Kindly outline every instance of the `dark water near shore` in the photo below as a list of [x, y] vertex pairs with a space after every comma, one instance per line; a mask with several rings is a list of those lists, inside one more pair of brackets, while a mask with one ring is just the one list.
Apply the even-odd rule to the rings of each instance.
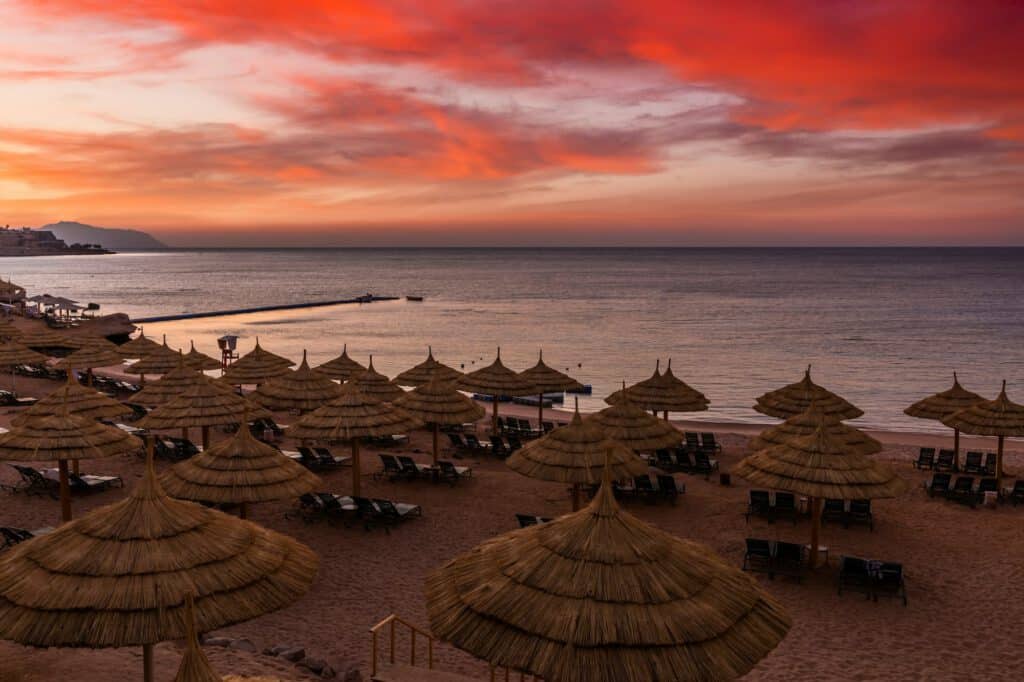
[[257, 333], [265, 347], [296, 358], [307, 348], [314, 363], [339, 353], [342, 343], [361, 361], [373, 352], [377, 368], [392, 375], [421, 360], [429, 343], [441, 361], [471, 369], [491, 361], [499, 343], [505, 363], [519, 370], [533, 363], [541, 346], [549, 364], [572, 372], [596, 391], [582, 406], [591, 410], [623, 379], [631, 382], [651, 375], [656, 358], [671, 358], [675, 374], [708, 395], [713, 406], [706, 419], [761, 421], [750, 408], [756, 395], [799, 378], [806, 364], [814, 364], [814, 378], [866, 410], [862, 423], [887, 428], [943, 428], [903, 416], [902, 409], [913, 400], [948, 387], [954, 369], [968, 388], [992, 396], [1006, 377], [1013, 398], [1024, 402], [1024, 249], [521, 249], [321, 249], [313, 250], [216, 250], [118, 254], [114, 256], [0, 259], [0, 273], [29, 289], [102, 304], [103, 312], [122, 311], [139, 316], [344, 298], [364, 294], [426, 296], [425, 303], [398, 302], [292, 311], [148, 325], [147, 334], [165, 334], [176, 345], [194, 338], [201, 349], [213, 353], [216, 335], [238, 333], [247, 351]]

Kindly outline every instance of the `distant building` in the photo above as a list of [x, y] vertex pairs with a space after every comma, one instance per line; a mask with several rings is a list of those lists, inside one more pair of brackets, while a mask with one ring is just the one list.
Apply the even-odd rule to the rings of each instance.
[[78, 255], [110, 254], [114, 252], [104, 249], [100, 244], [75, 244], [69, 245], [55, 236], [53, 232], [46, 230], [32, 230], [27, 227], [13, 229], [5, 225], [0, 231], [0, 256]]

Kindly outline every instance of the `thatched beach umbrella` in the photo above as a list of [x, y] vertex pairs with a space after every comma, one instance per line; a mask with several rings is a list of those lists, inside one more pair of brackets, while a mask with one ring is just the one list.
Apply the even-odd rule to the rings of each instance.
[[[942, 422], [961, 410], [968, 408], [985, 400], [982, 396], [965, 389], [959, 384], [956, 371], [953, 375], [954, 380], [951, 388], [918, 401], [903, 411], [907, 415], [916, 418], [935, 420]], [[954, 468], [959, 468], [960, 434], [960, 429], [954, 426]]]
[[805, 412], [789, 418], [781, 424], [766, 429], [748, 441], [748, 448], [754, 451], [761, 450], [775, 445], [787, 443], [794, 439], [812, 434], [819, 426], [823, 426], [831, 436], [845, 444], [848, 451], [864, 455], [876, 454], [883, 449], [882, 443], [860, 430], [845, 424], [835, 415], [827, 415], [816, 403], [812, 403], [811, 407]]
[[432, 572], [426, 580], [426, 606], [432, 634], [493, 665], [540, 675], [550, 682], [588, 682], [722, 680], [740, 678], [781, 641], [792, 623], [780, 604], [750, 577], [719, 557], [707, 546], [670, 535], [623, 511], [615, 500], [607, 473], [599, 493], [587, 507], [549, 522], [498, 535]]
[[534, 366], [519, 373], [520, 377], [534, 387], [538, 396], [538, 427], [542, 429], [544, 411], [543, 402], [545, 393], [583, 390], [582, 384], [566, 374], [552, 368], [543, 362], [543, 351], [540, 349], [538, 361]]
[[758, 398], [753, 409], [763, 414], [781, 419], [786, 419], [807, 410], [812, 402], [817, 403], [826, 414], [836, 416], [844, 420], [859, 418], [864, 412], [836, 394], [814, 383], [811, 379], [809, 365], [802, 380], [779, 389], [766, 393]]
[[501, 360], [499, 346], [495, 361], [489, 365], [465, 375], [457, 381], [456, 387], [464, 391], [491, 396], [493, 402], [492, 423], [492, 429], [493, 433], [498, 433], [498, 402], [501, 397], [518, 397], [536, 394], [536, 388], [517, 373], [504, 365]]
[[757, 452], [743, 459], [732, 469], [732, 473], [743, 477], [755, 485], [799, 494], [809, 497], [812, 526], [809, 561], [812, 568], [817, 562], [822, 507], [824, 499], [839, 499], [844, 500], [889, 498], [896, 497], [907, 489], [907, 484], [890, 468], [869, 457], [850, 450], [844, 441], [831, 434], [825, 424], [821, 423], [813, 433]]
[[245, 385], [259, 385], [272, 378], [286, 373], [295, 363], [285, 358], [265, 350], [261, 346], [257, 337], [254, 349], [227, 367], [220, 380], [225, 383], [238, 386]]
[[160, 348], [161, 344], [146, 337], [144, 331], [140, 328], [139, 335], [122, 344], [118, 347], [121, 354], [124, 359], [141, 359], [151, 352]]
[[202, 444], [204, 449], [209, 447], [209, 427], [214, 426], [227, 426], [239, 424], [239, 428], [248, 428], [242, 422], [245, 414], [254, 420], [270, 416], [268, 412], [262, 408], [254, 405], [244, 397], [214, 382], [198, 382], [182, 394], [157, 407], [136, 423], [139, 428], [157, 430], [202, 427]]
[[603, 470], [607, 464], [613, 480], [620, 480], [648, 473], [648, 465], [631, 449], [607, 437], [603, 428], [595, 422], [581, 420], [577, 401], [576, 410], [569, 424], [555, 429], [544, 436], [529, 442], [511, 454], [506, 461], [509, 468], [527, 477], [572, 485], [572, 511], [577, 511], [580, 506], [580, 490], [582, 485], [592, 485], [599, 482]]
[[617, 403], [586, 418], [601, 426], [606, 436], [638, 452], [649, 451], [677, 446], [683, 441], [683, 433], [666, 420], [659, 419], [633, 403], [629, 391], [623, 391], [622, 399]]
[[112, 419], [131, 413], [131, 408], [93, 389], [80, 384], [69, 374], [68, 381], [65, 385], [41, 399], [26, 410], [12, 419], [12, 424], [22, 424], [28, 418], [33, 417], [69, 415], [97, 420]]
[[[170, 400], [181, 395], [197, 384], [214, 382], [215, 380], [196, 369], [188, 367], [185, 363], [183, 354], [179, 354], [179, 363], [176, 368], [164, 374], [157, 380], [149, 382], [130, 398], [133, 403], [150, 407], [164, 404]], [[220, 389], [230, 391], [230, 388], [220, 384], [216, 384]]]
[[92, 511], [46, 535], [39, 536], [18, 545], [0, 558], [0, 638], [38, 647], [86, 647], [95, 648], [143, 646], [145, 681], [152, 680], [152, 644], [184, 637], [185, 595], [194, 591], [196, 628], [205, 632], [242, 622], [290, 605], [307, 591], [318, 568], [316, 553], [291, 538], [194, 503], [170, 498], [162, 489], [153, 470], [151, 445], [143, 479], [125, 500]]
[[181, 362], [181, 351], [171, 349], [168, 345], [165, 337], [162, 345], [152, 350], [135, 363], [127, 366], [124, 371], [134, 374], [140, 374], [144, 383], [146, 374], [163, 375], [178, 367]]
[[87, 384], [91, 386], [93, 379], [92, 369], [102, 367], [114, 367], [122, 365], [123, 361], [122, 357], [118, 351], [116, 345], [104, 339], [91, 338], [79, 348], [55, 363], [56, 368], [72, 372], [76, 369], [87, 371]]
[[85, 417], [64, 414], [57, 416], [41, 415], [26, 415], [6, 433], [0, 435], [0, 460], [22, 462], [58, 461], [61, 515], [64, 522], [71, 520], [71, 509], [68, 460], [97, 459], [132, 453], [141, 449], [142, 441], [119, 429]]
[[297, 439], [332, 442], [349, 440], [352, 450], [353, 482], [353, 495], [358, 496], [360, 492], [361, 467], [358, 441], [363, 438], [387, 437], [407, 432], [422, 425], [420, 421], [401, 408], [369, 397], [362, 393], [357, 383], [349, 382], [343, 385], [340, 395], [325, 405], [303, 416], [287, 429], [287, 434]]
[[199, 351], [195, 348], [194, 341], [190, 341], [190, 348], [189, 352], [185, 354], [185, 365], [194, 369], [202, 371], [207, 371], [221, 369], [222, 365], [221, 361]]
[[11, 367], [12, 391], [16, 390], [16, 377], [15, 368], [20, 365], [45, 365], [48, 359], [46, 356], [31, 349], [17, 341], [13, 340], [10, 340], [0, 343], [0, 367]]
[[254, 402], [272, 410], [296, 410], [301, 413], [316, 409], [340, 394], [340, 386], [329, 378], [310, 368], [307, 362], [306, 351], [303, 351], [303, 359], [297, 370], [290, 370], [263, 383], [249, 396]]
[[418, 387], [426, 384], [434, 380], [452, 382], [463, 376], [462, 372], [435, 360], [432, 354], [432, 347], [428, 346], [428, 356], [423, 362], [396, 376], [394, 382], [403, 386]]
[[942, 420], [944, 424], [968, 434], [984, 436], [994, 436], [998, 438], [997, 454], [996, 477], [1001, 479], [1003, 472], [1004, 441], [1006, 437], [1017, 437], [1024, 436], [1024, 406], [1013, 402], [1007, 397], [1005, 379], [1000, 393], [995, 400], [984, 400], [953, 414]]
[[188, 591], [185, 598], [185, 608], [183, 616], [185, 628], [186, 649], [173, 682], [223, 682], [222, 678], [214, 670], [201, 648], [195, 623], [194, 602], [193, 592]]
[[655, 373], [647, 379], [612, 394], [604, 400], [612, 406], [622, 401], [622, 391], [628, 391], [632, 402], [638, 406], [656, 413], [661, 411], [667, 421], [669, 412], [691, 412], [706, 411], [710, 403], [703, 394], [676, 377], [672, 372], [670, 359], [665, 373], [660, 373], [660, 360], [656, 365]]
[[476, 403], [457, 390], [452, 382], [435, 379], [404, 394], [394, 404], [432, 428], [433, 436], [433, 462], [437, 463], [439, 452], [439, 432], [441, 426], [456, 426], [477, 421], [485, 415], [484, 409]]
[[346, 381], [354, 375], [358, 375], [366, 370], [366, 367], [349, 357], [347, 353], [347, 344], [345, 344], [341, 355], [331, 360], [316, 367], [317, 371], [331, 378], [342, 382]]
[[189, 459], [176, 463], [160, 476], [161, 483], [167, 493], [176, 498], [216, 504], [239, 504], [241, 518], [246, 518], [248, 504], [275, 500], [296, 498], [319, 487], [320, 479], [299, 463], [282, 454], [278, 449], [257, 440], [245, 425], [249, 420], [243, 417], [242, 424], [233, 437], [221, 441]]
[[405, 391], [396, 383], [381, 373], [376, 371], [373, 365], [373, 358], [371, 354], [367, 369], [363, 372], [349, 377], [349, 382], [358, 385], [361, 392], [368, 397], [384, 402], [392, 402], [404, 395]]
[[0, 339], [6, 340], [19, 339], [23, 336], [22, 332], [8, 319], [4, 318], [0, 318]]
[[22, 344], [33, 349], [75, 349], [81, 346], [81, 342], [68, 336], [69, 335], [59, 333], [44, 326], [35, 326], [23, 331], [20, 340]]

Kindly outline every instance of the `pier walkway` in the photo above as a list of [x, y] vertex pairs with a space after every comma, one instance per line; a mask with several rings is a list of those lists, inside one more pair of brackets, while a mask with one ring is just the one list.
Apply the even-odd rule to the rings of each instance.
[[175, 314], [154, 316], [132, 319], [132, 324], [149, 323], [195, 319], [265, 312], [284, 310], [290, 310], [350, 304], [400, 300], [399, 297], [389, 296], [374, 296], [368, 295], [354, 298], [324, 301], [284, 304], [227, 310]]

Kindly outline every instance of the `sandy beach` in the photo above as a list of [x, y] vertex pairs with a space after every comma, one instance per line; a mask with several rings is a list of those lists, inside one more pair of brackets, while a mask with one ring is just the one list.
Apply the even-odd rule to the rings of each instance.
[[[902, 498], [874, 502], [875, 528], [824, 525], [822, 543], [829, 546], [831, 561], [799, 584], [784, 578], [758, 580], [789, 609], [795, 625], [779, 647], [744, 679], [754, 680], [823, 679], [1009, 679], [1021, 612], [1016, 606], [1024, 596], [1024, 546], [1019, 541], [1022, 509], [1006, 506], [972, 509], [928, 497], [921, 486], [929, 474], [910, 467], [919, 446], [949, 446], [952, 437], [902, 433], [872, 433], [887, 446], [876, 458], [893, 464], [912, 485]], [[214, 634], [251, 640], [258, 650], [276, 645], [298, 645], [342, 671], [356, 667], [369, 679], [370, 627], [392, 613], [426, 628], [422, 581], [429, 571], [483, 540], [516, 527], [515, 513], [555, 516], [569, 511], [569, 498], [562, 486], [521, 477], [495, 458], [463, 458], [458, 464], [473, 466], [473, 478], [453, 487], [422, 481], [386, 482], [371, 475], [381, 469], [375, 448], [364, 449], [363, 494], [422, 505], [424, 515], [387, 532], [286, 518], [293, 502], [257, 504], [250, 512], [252, 520], [301, 540], [321, 555], [321, 569], [310, 593], [289, 608]], [[716, 478], [675, 474], [687, 487], [677, 506], [628, 501], [625, 508], [642, 519], [676, 535], [707, 543], [733, 564], [740, 565], [746, 536], [806, 542], [810, 522], [744, 520], [748, 487], [742, 480], [723, 487]], [[0, 680], [82, 679], [113, 680], [139, 676], [141, 650], [38, 650], [0, 641]], [[910, 604], [905, 608], [895, 600], [867, 601], [857, 594], [836, 595], [836, 560], [843, 553], [904, 562]], [[209, 646], [205, 649], [220, 673], [266, 674], [286, 679], [305, 679], [290, 663], [261, 654]], [[59, 516], [58, 502], [45, 496], [3, 493], [3, 524], [30, 529], [53, 525]], [[719, 460], [725, 472], [746, 453], [746, 442], [757, 426], [679, 422], [681, 428], [715, 432], [725, 448]], [[486, 665], [450, 647], [438, 644], [435, 651], [437, 667], [486, 680]], [[122, 475], [129, 490], [142, 476], [142, 459], [128, 457], [82, 464], [84, 472]], [[181, 644], [170, 642], [156, 647], [157, 679], [171, 680], [179, 660]], [[74, 515], [122, 498], [123, 491], [116, 489], [74, 499]], [[429, 461], [430, 434], [416, 431], [408, 445], [387, 449]], [[325, 490], [346, 494], [351, 489], [351, 468], [323, 474]], [[59, 387], [58, 382], [18, 377], [19, 394], [40, 396]], [[1024, 465], [1022, 444], [1010, 441], [1005, 466], [1012, 473]], [[503, 413], [536, 418], [535, 408], [502, 405]], [[15, 483], [13, 468], [2, 466], [0, 482]], [[0, 425], [8, 426], [17, 411], [9, 408], [0, 415]], [[399, 661], [408, 653], [408, 641], [398, 637]], [[274, 414], [279, 424], [292, 424], [296, 415]], [[993, 442], [980, 440], [978, 446], [993, 449]], [[214, 429], [214, 439], [226, 437]], [[9, 374], [0, 383], [8, 388]]]

